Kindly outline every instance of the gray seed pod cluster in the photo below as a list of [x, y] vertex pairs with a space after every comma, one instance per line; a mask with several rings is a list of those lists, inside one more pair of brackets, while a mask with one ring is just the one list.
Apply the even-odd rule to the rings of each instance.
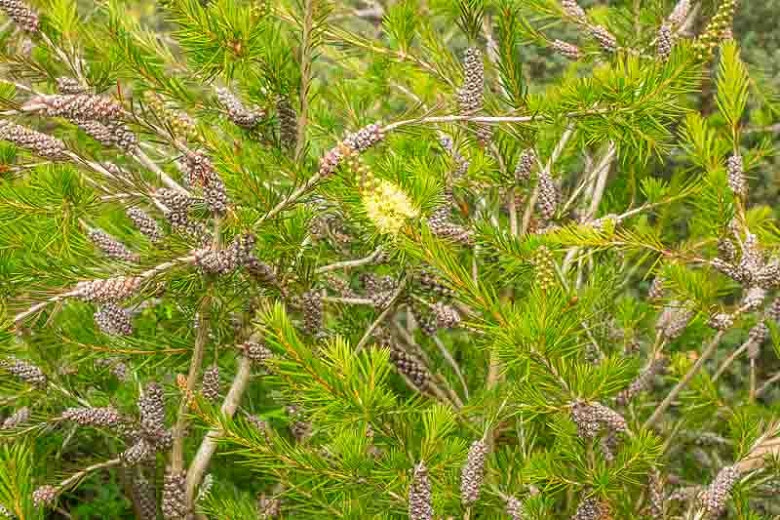
[[442, 206], [433, 212], [428, 219], [428, 224], [430, 229], [433, 234], [441, 238], [451, 240], [458, 243], [467, 244], [471, 244], [473, 240], [471, 232], [462, 226], [454, 223], [450, 220], [450, 210], [448, 206]]
[[544, 170], [539, 173], [538, 186], [538, 194], [537, 207], [542, 218], [546, 222], [550, 221], [554, 216], [557, 208], [558, 200], [558, 191], [554, 181], [548, 172]]
[[73, 422], [81, 426], [108, 427], [117, 427], [123, 420], [119, 411], [112, 407], [75, 407], [66, 409], [61, 415], [61, 419]]
[[224, 183], [215, 169], [210, 159], [203, 152], [188, 152], [185, 156], [183, 162], [183, 167], [190, 185], [195, 186], [202, 186], [204, 199], [210, 210], [216, 214], [221, 215], [225, 214], [227, 210], [228, 201]]
[[522, 502], [514, 496], [512, 496], [507, 499], [505, 509], [508, 516], [513, 520], [523, 520], [524, 516], [524, 510]]
[[571, 518], [571, 520], [601, 520], [604, 513], [603, 508], [596, 498], [586, 498], [581, 500], [574, 515]]
[[280, 142], [282, 146], [288, 149], [292, 149], [296, 146], [298, 129], [298, 117], [295, 110], [290, 102], [289, 96], [280, 96], [277, 100], [276, 105], [276, 109], [279, 126], [279, 132]]
[[74, 291], [76, 296], [81, 299], [88, 302], [105, 303], [119, 302], [135, 294], [140, 287], [142, 279], [139, 277], [131, 277], [120, 276], [112, 278], [78, 282]]
[[582, 57], [582, 53], [579, 47], [573, 44], [564, 41], [559, 39], [555, 39], [551, 44], [551, 48], [558, 53], [568, 59], [574, 61], [578, 60]]
[[337, 145], [329, 150], [320, 160], [318, 174], [324, 178], [333, 174], [346, 157], [355, 153], [360, 153], [382, 140], [384, 136], [381, 127], [378, 122], [362, 128], [356, 132], [349, 134]]
[[36, 507], [47, 507], [52, 505], [56, 502], [59, 492], [56, 487], [49, 485], [43, 485], [35, 489], [32, 494], [33, 502]]
[[721, 469], [711, 484], [706, 489], [700, 498], [701, 508], [708, 516], [707, 518], [714, 519], [718, 518], [724, 510], [733, 488], [740, 478], [740, 472], [735, 466], [728, 466]]
[[217, 91], [217, 96], [220, 103], [227, 112], [228, 119], [236, 125], [245, 129], [251, 129], [257, 126], [257, 125], [264, 116], [263, 111], [257, 108], [249, 109], [242, 103], [240, 99], [227, 88], [219, 88]]
[[203, 376], [201, 392], [204, 398], [212, 402], [218, 400], [220, 393], [220, 374], [219, 367], [213, 366], [205, 370]]
[[177, 472], [168, 468], [164, 477], [163, 491], [161, 509], [165, 520], [187, 520], [189, 513], [186, 501], [186, 471]]
[[163, 236], [162, 230], [156, 221], [144, 211], [139, 208], [134, 207], [128, 209], [126, 213], [128, 217], [139, 231], [148, 238], [153, 243], [159, 242]]
[[155, 486], [141, 473], [133, 476], [132, 483], [132, 494], [134, 503], [137, 504], [140, 520], [156, 520], [157, 516], [157, 499]]
[[445, 304], [441, 302], [436, 302], [431, 308], [432, 313], [436, 320], [437, 327], [448, 329], [455, 328], [460, 325], [461, 319], [460, 315], [456, 309], [453, 306]]
[[30, 410], [28, 407], [25, 406], [18, 409], [12, 414], [2, 421], [2, 425], [0, 425], [0, 429], [5, 430], [12, 429], [22, 425], [28, 421], [31, 415]]
[[86, 92], [86, 88], [80, 83], [80, 81], [71, 77], [64, 76], [56, 78], [57, 87], [58, 91], [62, 94], [71, 95], [79, 94], [83, 94]]
[[624, 418], [617, 412], [599, 403], [588, 403], [584, 401], [578, 400], [572, 403], [571, 410], [571, 415], [572, 419], [577, 426], [579, 435], [583, 438], [587, 439], [596, 437], [603, 426], [609, 432], [619, 433], [627, 431], [627, 424]]
[[6, 120], [0, 122], [0, 140], [5, 140], [11, 142], [20, 147], [26, 149], [43, 158], [55, 161], [60, 161], [67, 158], [66, 148], [64, 143], [59, 139], [16, 124]]
[[30, 100], [25, 107], [38, 111], [50, 117], [62, 117], [75, 121], [97, 121], [108, 124], [117, 122], [123, 116], [123, 110], [120, 105], [108, 97], [89, 94], [74, 94], [66, 95], [46, 95], [38, 96]]
[[485, 472], [485, 465], [488, 449], [484, 440], [481, 439], [473, 442], [469, 450], [467, 458], [461, 472], [461, 482], [460, 486], [461, 498], [462, 504], [469, 505], [477, 501], [484, 480]]
[[123, 244], [108, 234], [101, 230], [97, 229], [90, 229], [87, 234], [89, 239], [108, 257], [117, 260], [136, 263], [140, 259], [138, 254], [132, 252]]
[[690, 0], [678, 0], [672, 12], [667, 19], [671, 24], [677, 27], [682, 26], [688, 16], [690, 9], [691, 4]]
[[257, 498], [257, 507], [258, 517], [264, 520], [278, 518], [281, 514], [281, 501], [278, 497], [261, 493]]
[[625, 405], [640, 393], [650, 388], [655, 378], [664, 371], [667, 365], [667, 361], [664, 357], [652, 361], [647, 367], [645, 367], [626, 389], [620, 392], [616, 398], [617, 405]]
[[671, 53], [674, 43], [674, 35], [669, 25], [664, 22], [659, 29], [657, 37], [657, 44], [656, 53], [659, 60], [663, 62], [667, 61]]
[[434, 510], [432, 504], [432, 497], [431, 484], [428, 475], [427, 467], [421, 462], [415, 466], [413, 476], [412, 482], [409, 489], [408, 502], [408, 511], [410, 520], [432, 520], [434, 515]]
[[4, 360], [0, 360], [0, 368], [2, 368], [12, 375], [21, 380], [34, 386], [42, 388], [47, 384], [48, 379], [42, 370], [38, 367], [29, 362], [12, 357]]
[[22, 30], [32, 33], [37, 32], [39, 28], [39, 18], [37, 13], [24, 2], [20, 0], [0, 0], [0, 10], [4, 11], [9, 18]]
[[726, 166], [728, 183], [729, 187], [736, 196], [743, 197], [746, 192], [746, 186], [743, 168], [743, 163], [741, 155], [737, 154], [731, 156], [727, 159]]
[[314, 335], [322, 330], [323, 322], [323, 305], [322, 296], [319, 291], [313, 290], [302, 294], [303, 328], [306, 333]]
[[656, 330], [668, 341], [673, 340], [680, 336], [687, 326], [694, 314], [692, 310], [680, 306], [678, 302], [671, 302], [668, 306], [664, 308], [656, 324]]
[[273, 355], [270, 349], [269, 349], [264, 345], [256, 341], [249, 340], [240, 346], [244, 356], [245, 356], [254, 363], [261, 365], [264, 365]]
[[591, 36], [597, 41], [604, 51], [609, 52], [613, 52], [617, 50], [617, 42], [615, 36], [602, 26], [594, 25], [589, 28]]
[[520, 154], [514, 173], [516, 182], [521, 183], [530, 179], [531, 173], [536, 162], [536, 155], [533, 149], [527, 149]]
[[465, 53], [463, 63], [464, 82], [458, 93], [458, 101], [461, 113], [472, 113], [481, 109], [483, 102], [484, 78], [484, 67], [482, 53], [477, 47], [469, 47]]
[[572, 18], [579, 23], [586, 23], [586, 13], [578, 3], [574, 0], [561, 0], [560, 4], [567, 16]]

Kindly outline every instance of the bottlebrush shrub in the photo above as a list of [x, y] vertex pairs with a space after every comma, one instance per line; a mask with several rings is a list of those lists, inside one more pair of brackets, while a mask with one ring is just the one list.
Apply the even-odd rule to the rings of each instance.
[[[780, 237], [771, 207], [750, 200], [770, 145], [744, 130], [769, 97], [756, 94], [730, 29], [735, 2], [703, 7], [687, 0], [587, 8], [569, 0], [392, 2], [363, 7], [347, 2], [250, 2], [241, 0], [79, 3], [59, 0], [31, 3], [0, 1], [9, 23], [3, 25], [0, 140], [0, 248], [3, 314], [0, 411], [0, 512], [8, 518], [30, 519], [66, 513], [75, 518], [478, 518], [768, 518], [776, 513], [780, 420], [777, 416]], [[533, 77], [522, 58], [532, 44], [560, 75]]]

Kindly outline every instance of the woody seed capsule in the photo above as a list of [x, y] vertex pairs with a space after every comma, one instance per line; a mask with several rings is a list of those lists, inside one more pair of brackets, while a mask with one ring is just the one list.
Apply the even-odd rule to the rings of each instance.
[[428, 475], [427, 469], [424, 463], [420, 462], [414, 469], [413, 479], [409, 490], [408, 503], [409, 520], [432, 520], [434, 515], [432, 503], [431, 484]]
[[19, 28], [25, 31], [32, 33], [37, 32], [39, 28], [39, 21], [38, 14], [33, 10], [24, 2], [20, 0], [0, 0], [0, 10], [4, 11]]
[[570, 17], [574, 19], [579, 23], [585, 23], [586, 19], [586, 13], [578, 3], [574, 0], [561, 0], [561, 6], [566, 14]]
[[220, 384], [219, 367], [215, 366], [210, 367], [204, 372], [202, 384], [202, 394], [204, 398], [210, 401], [215, 401], [219, 398], [220, 388]]
[[557, 188], [548, 171], [544, 170], [539, 174], [538, 185], [538, 196], [537, 207], [544, 222], [551, 220], [555, 214], [558, 201], [558, 195]]
[[458, 101], [461, 113], [472, 113], [482, 108], [484, 83], [484, 68], [481, 51], [475, 47], [471, 47], [466, 50], [463, 62], [464, 82], [458, 93]]
[[132, 277], [118, 276], [118, 277], [79, 282], [76, 286], [74, 292], [76, 297], [88, 302], [107, 303], [121, 301], [133, 295], [140, 286], [142, 279], [139, 277]]
[[660, 61], [665, 62], [670, 56], [674, 42], [674, 36], [669, 25], [664, 23], [660, 27], [657, 38], [657, 55]]
[[708, 516], [708, 518], [715, 519], [723, 512], [733, 487], [740, 480], [740, 471], [734, 466], [727, 466], [720, 470], [713, 482], [707, 487], [700, 499], [702, 509]]
[[101, 230], [97, 229], [89, 229], [88, 236], [91, 241], [110, 258], [128, 262], [139, 262], [139, 255], [130, 251], [126, 246], [108, 234]]
[[156, 221], [141, 209], [133, 207], [127, 210], [127, 215], [139, 231], [148, 238], [151, 242], [156, 243], [162, 239], [163, 233], [160, 227]]
[[122, 418], [119, 412], [113, 407], [76, 407], [69, 408], [62, 413], [61, 418], [65, 420], [74, 422], [81, 426], [108, 427], [114, 427], [118, 425], [122, 422]]
[[4, 369], [12, 375], [25, 382], [41, 388], [45, 386], [47, 382], [47, 377], [40, 368], [26, 361], [11, 357], [0, 361], [0, 368]]
[[488, 451], [486, 444], [483, 440], [478, 440], [473, 442], [469, 450], [466, 462], [462, 469], [460, 490], [461, 492], [461, 500], [465, 505], [473, 504], [478, 499], [480, 491], [484, 478], [485, 468], [484, 470], [485, 462]]
[[279, 123], [280, 141], [283, 147], [290, 149], [294, 148], [297, 142], [298, 122], [298, 117], [287, 96], [280, 96], [277, 100], [276, 106], [277, 116]]
[[581, 50], [577, 46], [559, 39], [557, 39], [552, 42], [551, 46], [553, 50], [554, 50], [566, 58], [573, 61], [579, 60], [582, 56]]
[[264, 115], [262, 111], [256, 108], [251, 110], [246, 107], [236, 95], [226, 88], [218, 88], [217, 95], [219, 101], [224, 107], [231, 122], [238, 126], [248, 130], [254, 128], [259, 122]]
[[41, 157], [54, 161], [58, 161], [63, 160], [67, 157], [65, 144], [59, 139], [13, 123], [6, 120], [0, 121], [0, 140], [5, 140], [11, 142], [20, 147], [24, 148]]
[[510, 516], [511, 520], [523, 520], [524, 509], [521, 501], [515, 497], [512, 496], [507, 499], [506, 506], [506, 513]]
[[737, 154], [729, 157], [726, 164], [727, 168], [727, 175], [729, 187], [736, 196], [743, 197], [746, 191], [746, 185], [743, 170], [743, 163], [741, 155]]
[[614, 36], [605, 28], [601, 26], [590, 26], [590, 32], [592, 36], [600, 45], [604, 51], [613, 52], [617, 49], [617, 42]]
[[37, 507], [45, 507], [53, 505], [55, 502], [59, 493], [56, 487], [49, 485], [43, 485], [35, 489], [32, 495], [34, 505]]
[[530, 178], [531, 171], [536, 161], [536, 155], [533, 149], [527, 149], [520, 154], [515, 170], [515, 178], [518, 183], [526, 181]]
[[177, 472], [169, 469], [165, 473], [164, 481], [162, 503], [161, 509], [165, 520], [187, 520], [189, 513], [186, 501], [186, 471]]
[[4, 420], [0, 429], [5, 430], [14, 428], [23, 424], [29, 420], [30, 416], [30, 412], [29, 408], [25, 406], [18, 409], [11, 415]]

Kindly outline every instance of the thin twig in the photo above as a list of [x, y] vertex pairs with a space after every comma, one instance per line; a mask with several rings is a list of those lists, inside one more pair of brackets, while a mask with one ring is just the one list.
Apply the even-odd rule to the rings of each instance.
[[338, 262], [320, 267], [315, 270], [315, 274], [320, 274], [341, 269], [348, 269], [370, 264], [376, 261], [382, 254], [383, 250], [380, 245], [371, 254], [363, 258]]
[[385, 308], [369, 326], [355, 348], [354, 355], [356, 355], [363, 349], [370, 339], [372, 334], [376, 329], [385, 319], [394, 307], [396, 302], [405, 288], [408, 278], [407, 274], [399, 283], [396, 289]]
[[300, 161], [303, 153], [306, 148], [306, 129], [308, 122], [308, 97], [311, 80], [312, 56], [312, 34], [314, 22], [314, 4], [316, 0], [306, 0], [303, 4], [304, 9], [301, 42], [300, 71], [300, 108], [298, 116], [296, 145], [294, 158], [296, 162]]

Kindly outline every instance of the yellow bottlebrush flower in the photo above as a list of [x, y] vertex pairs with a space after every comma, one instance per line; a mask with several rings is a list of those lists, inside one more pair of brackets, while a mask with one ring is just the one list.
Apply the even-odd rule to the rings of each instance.
[[375, 186], [363, 195], [363, 203], [368, 217], [381, 233], [396, 235], [407, 220], [416, 217], [419, 213], [406, 194], [397, 185], [385, 180], [379, 180]]

